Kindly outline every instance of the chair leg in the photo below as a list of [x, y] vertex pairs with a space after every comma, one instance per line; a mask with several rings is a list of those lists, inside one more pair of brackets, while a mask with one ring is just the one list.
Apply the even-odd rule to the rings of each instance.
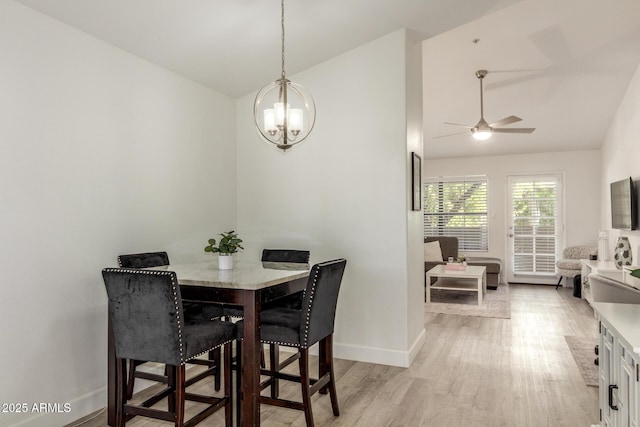
[[242, 398], [242, 368], [241, 364], [242, 356], [242, 347], [241, 340], [236, 340], [236, 358], [235, 356], [236, 363], [236, 408], [237, 424], [238, 426], [242, 425], [242, 404], [241, 406]]
[[560, 276], [560, 277], [557, 284], [555, 289], [558, 289], [559, 285], [560, 286], [563, 276]]
[[[126, 385], [127, 389], [127, 399], [130, 400], [133, 396], [137, 367], [144, 363], [144, 362], [139, 361], [131, 359], [129, 362], [129, 366], [128, 377]], [[165, 374], [166, 376], [166, 371]]]
[[279, 349], [278, 345], [274, 344], [269, 344], [270, 369], [269, 369], [272, 383], [270, 389], [271, 397], [275, 399], [279, 397], [279, 381], [277, 377], [276, 379], [276, 374], [279, 370]]
[[183, 427], [184, 423], [185, 399], [185, 379], [186, 375], [185, 364], [175, 368], [175, 427]]
[[[231, 361], [232, 357], [232, 343], [229, 343], [224, 346], [224, 394], [226, 399], [225, 406], [225, 427], [232, 427], [233, 421], [233, 411], [232, 409], [233, 393]], [[238, 401], [238, 406], [241, 406]]]
[[299, 363], [302, 397], [306, 422], [307, 427], [314, 427], [313, 413], [312, 412], [310, 390], [309, 365], [309, 353], [307, 348], [300, 348], [300, 356]]
[[[330, 355], [328, 352], [327, 344], [328, 342], [328, 337], [327, 337], [319, 341], [319, 363], [318, 370], [319, 374], [318, 378], [322, 378], [326, 374], [329, 372], [329, 366], [330, 366], [328, 362]], [[327, 394], [329, 391], [328, 384], [319, 390], [319, 394]]]
[[339, 416], [340, 414], [337, 397], [335, 382], [335, 375], [333, 363], [333, 335], [331, 334], [322, 341], [324, 342], [326, 359], [325, 362], [327, 371], [328, 371], [330, 376], [330, 380], [328, 386], [331, 402], [333, 412], [334, 416]]
[[176, 367], [169, 365], [165, 365], [165, 374], [167, 378], [167, 386], [171, 389], [171, 393], [167, 397], [167, 407], [169, 412], [176, 412], [176, 388], [177, 376]]
[[127, 400], [126, 397], [127, 390], [126, 371], [126, 359], [116, 359], [116, 386], [118, 390], [116, 402], [116, 427], [125, 427], [125, 421], [126, 419], [124, 411], [124, 406]]
[[214, 387], [215, 391], [219, 391], [221, 387], [221, 351], [220, 347], [219, 347], [209, 352], [209, 360], [215, 361], [214, 380]]

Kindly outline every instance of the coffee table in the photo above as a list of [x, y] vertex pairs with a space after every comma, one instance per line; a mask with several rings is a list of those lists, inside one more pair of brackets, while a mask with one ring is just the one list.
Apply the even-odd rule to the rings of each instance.
[[[477, 292], [478, 296], [478, 306], [482, 305], [483, 296], [486, 292], [486, 266], [466, 266], [466, 270], [446, 270], [444, 265], [438, 265], [426, 272], [426, 302], [431, 302], [431, 289]], [[438, 279], [431, 285], [431, 278]]]

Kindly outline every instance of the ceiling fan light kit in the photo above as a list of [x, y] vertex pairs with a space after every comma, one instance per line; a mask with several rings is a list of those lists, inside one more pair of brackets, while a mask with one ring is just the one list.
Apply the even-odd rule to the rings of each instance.
[[479, 141], [483, 141], [488, 139], [490, 138], [492, 134], [491, 129], [472, 129], [472, 132], [473, 138]]
[[[536, 128], [502, 128], [502, 127], [522, 120], [521, 118], [512, 115], [490, 124], [484, 119], [483, 96], [483, 80], [489, 72], [486, 70], [478, 70], [475, 74], [480, 82], [480, 119], [475, 126], [470, 126], [454, 123], [445, 122], [445, 124], [466, 128], [470, 130], [474, 139], [478, 141], [484, 141], [490, 138], [493, 133], [532, 133]], [[436, 137], [434, 138], [439, 138], [462, 134], [467, 132], [457, 133], [446, 135]]]

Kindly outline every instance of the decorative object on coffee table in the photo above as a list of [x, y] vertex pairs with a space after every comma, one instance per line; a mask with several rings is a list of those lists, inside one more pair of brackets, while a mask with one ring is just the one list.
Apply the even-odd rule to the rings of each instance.
[[615, 262], [616, 268], [621, 269], [623, 265], [631, 265], [632, 259], [632, 253], [630, 243], [628, 237], [624, 236], [619, 236], [616, 241], [615, 254], [614, 258]]

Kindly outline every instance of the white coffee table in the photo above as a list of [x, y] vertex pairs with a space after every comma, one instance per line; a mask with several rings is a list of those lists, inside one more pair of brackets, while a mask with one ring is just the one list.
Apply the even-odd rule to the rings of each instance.
[[[478, 293], [478, 306], [482, 305], [483, 296], [486, 292], [486, 267], [482, 266], [467, 266], [465, 270], [447, 270], [444, 265], [438, 265], [426, 272], [426, 302], [431, 302], [431, 289], [450, 290], [476, 292]], [[431, 285], [431, 278], [438, 279]]]

